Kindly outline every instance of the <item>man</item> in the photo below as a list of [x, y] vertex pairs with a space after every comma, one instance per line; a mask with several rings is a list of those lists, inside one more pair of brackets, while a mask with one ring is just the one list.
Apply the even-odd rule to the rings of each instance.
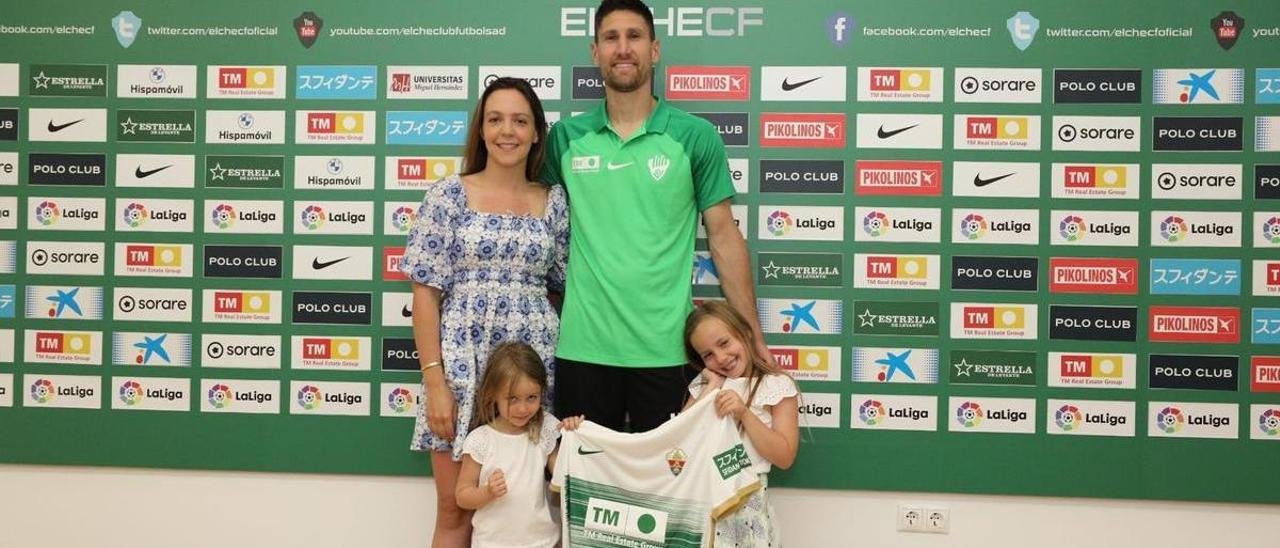
[[771, 360], [758, 323], [747, 247], [731, 216], [730, 200], [734, 194], [722, 141], [711, 123], [667, 105], [650, 94], [654, 68], [660, 57], [660, 44], [655, 37], [652, 13], [641, 0], [603, 0], [595, 15], [596, 34], [589, 50], [604, 79], [607, 99], [599, 108], [556, 124], [550, 136], [542, 180], [567, 186], [570, 202], [570, 253], [555, 376], [555, 404], [558, 417], [584, 414], [588, 419], [619, 431], [629, 422], [632, 431], [641, 432], [657, 427], [681, 409], [689, 380], [682, 338], [684, 321], [691, 308], [691, 275], [697, 213], [702, 212], [711, 252], [727, 301], [749, 320], [761, 355]]

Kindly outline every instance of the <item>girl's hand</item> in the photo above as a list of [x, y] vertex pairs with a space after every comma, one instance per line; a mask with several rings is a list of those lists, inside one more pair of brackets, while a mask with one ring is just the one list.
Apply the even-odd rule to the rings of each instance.
[[717, 416], [722, 417], [728, 415], [740, 421], [747, 408], [738, 393], [732, 390], [722, 390], [715, 397], [715, 404]]
[[576, 431], [585, 419], [585, 415], [575, 416], [567, 417], [560, 422], [560, 429], [563, 431]]
[[706, 382], [706, 385], [703, 390], [714, 390], [722, 386], [725, 379], [723, 376], [715, 372], [708, 367], [704, 367], [701, 372], [701, 375]]
[[498, 469], [491, 474], [486, 487], [491, 499], [497, 499], [503, 497], [507, 492], [507, 488], [502, 470]]
[[426, 415], [429, 429], [436, 436], [449, 441], [453, 441], [456, 435], [455, 430], [457, 409], [453, 393], [445, 386], [434, 389], [427, 387], [427, 404]]

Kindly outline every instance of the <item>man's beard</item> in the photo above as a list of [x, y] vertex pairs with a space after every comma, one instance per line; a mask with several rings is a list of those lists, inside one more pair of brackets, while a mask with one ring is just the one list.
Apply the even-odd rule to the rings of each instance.
[[652, 73], [652, 67], [649, 70], [642, 72], [637, 71], [636, 76], [631, 79], [621, 78], [606, 74], [605, 78], [606, 82], [606, 87], [615, 91], [626, 93], [632, 92], [637, 90], [651, 81]]

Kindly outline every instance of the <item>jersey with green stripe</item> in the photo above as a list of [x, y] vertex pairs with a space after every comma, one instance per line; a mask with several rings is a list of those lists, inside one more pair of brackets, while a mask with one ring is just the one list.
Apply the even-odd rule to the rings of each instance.
[[691, 308], [691, 280], [697, 213], [734, 195], [722, 141], [712, 124], [659, 101], [644, 125], [623, 141], [609, 124], [604, 103], [592, 111], [559, 122], [549, 134], [543, 182], [566, 185], [570, 204], [570, 249], [560, 335], [556, 356], [570, 360], [626, 367], [657, 367], [684, 364], [683, 323]]

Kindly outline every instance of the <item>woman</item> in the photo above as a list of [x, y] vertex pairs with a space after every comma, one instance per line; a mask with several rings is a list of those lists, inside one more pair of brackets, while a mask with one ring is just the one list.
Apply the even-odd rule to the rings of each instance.
[[432, 547], [463, 547], [469, 544], [471, 512], [460, 509], [454, 497], [463, 441], [470, 430], [477, 386], [491, 348], [507, 340], [530, 344], [542, 359], [551, 379], [559, 321], [547, 297], [547, 289], [562, 291], [568, 240], [568, 213], [563, 186], [548, 187], [534, 181], [543, 161], [546, 122], [539, 99], [524, 79], [498, 78], [487, 86], [474, 113], [468, 133], [462, 175], [445, 178], [429, 187], [409, 236], [401, 269], [413, 282], [413, 329], [423, 375], [425, 402], [419, 408], [411, 450], [430, 451], [438, 503]]

